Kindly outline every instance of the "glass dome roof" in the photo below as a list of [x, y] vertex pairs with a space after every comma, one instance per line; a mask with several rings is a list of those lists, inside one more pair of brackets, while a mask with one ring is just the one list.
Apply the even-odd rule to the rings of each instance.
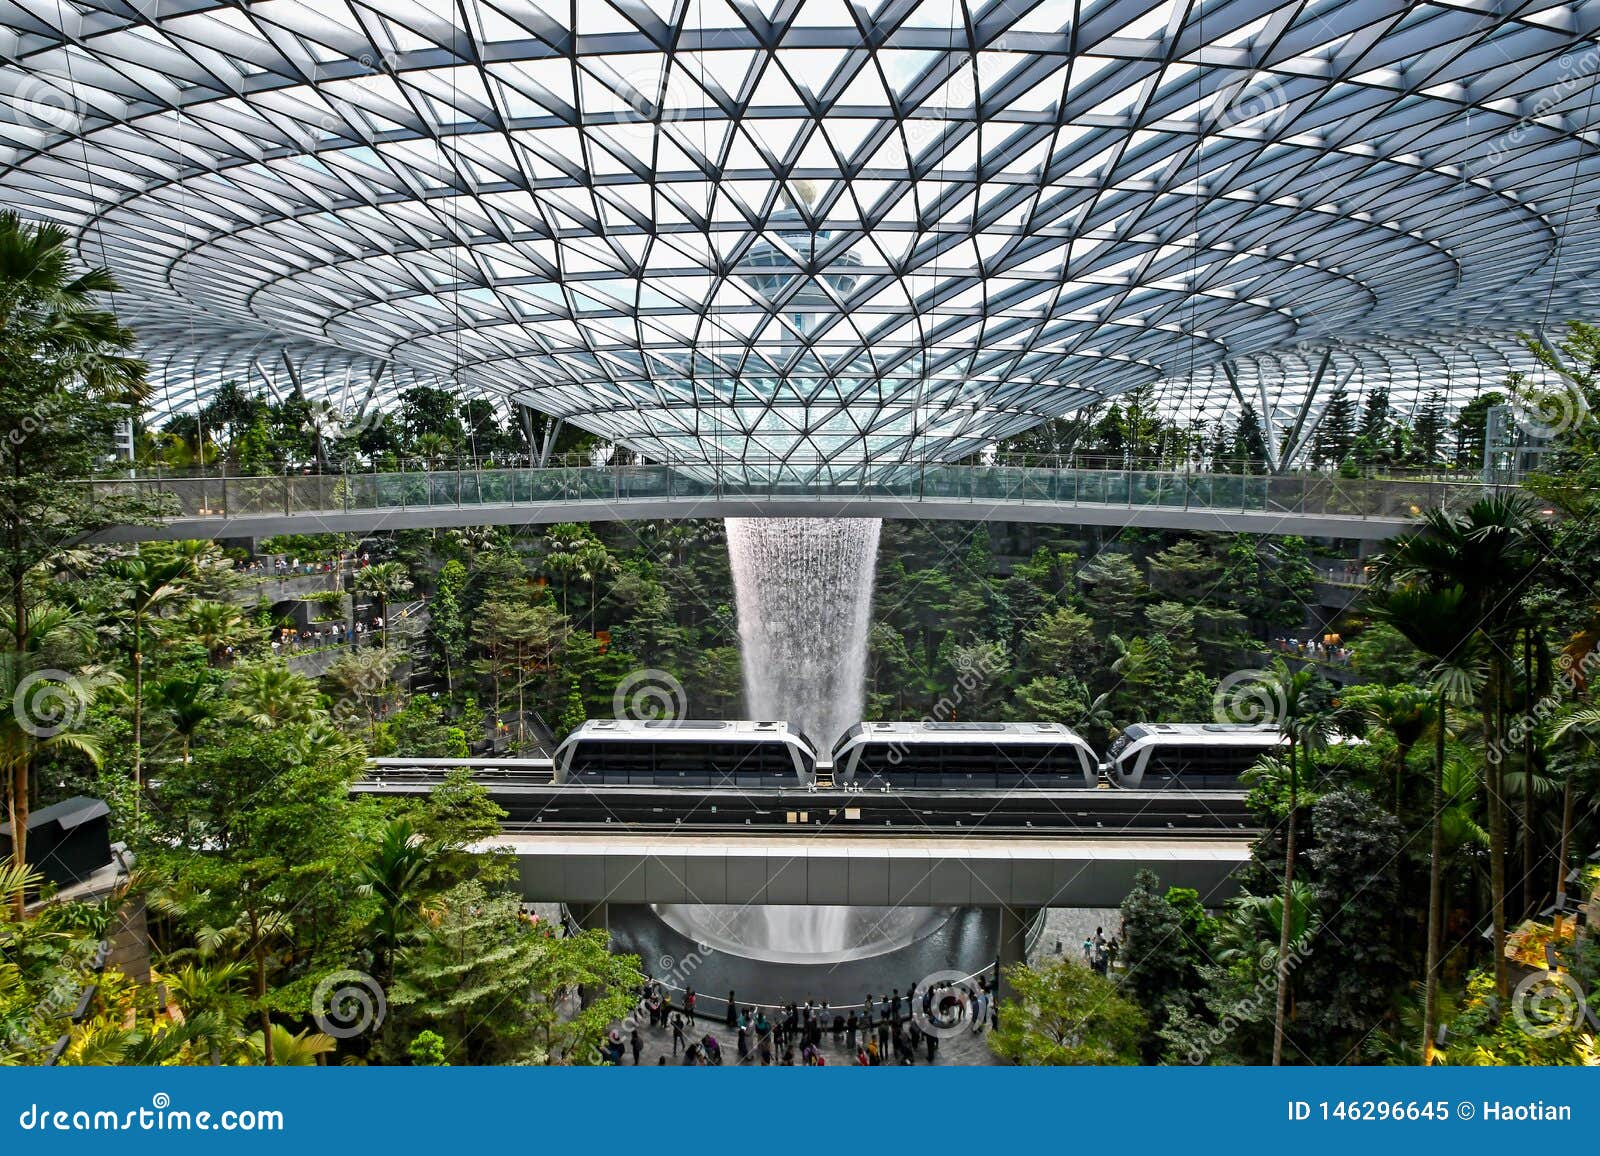
[[1599, 262], [1596, 4], [1066, 0], [409, 0], [157, 0], [0, 0], [0, 196], [26, 214], [71, 225], [87, 257], [112, 266], [174, 406], [188, 405], [245, 364], [282, 363], [328, 392], [382, 399], [415, 380], [451, 382], [467, 395], [508, 398], [657, 454], [679, 458], [879, 461], [960, 456], [1040, 421], [1145, 383], [1180, 381], [1205, 388], [1288, 364], [1273, 388], [1327, 388], [1323, 352], [1377, 377], [1435, 373], [1463, 338], [1500, 372], [1513, 334], [1594, 311]]

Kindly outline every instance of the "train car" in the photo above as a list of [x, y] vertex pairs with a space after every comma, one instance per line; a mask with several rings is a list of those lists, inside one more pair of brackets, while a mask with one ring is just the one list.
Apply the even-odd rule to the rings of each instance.
[[1110, 783], [1131, 789], [1243, 790], [1238, 776], [1265, 755], [1287, 744], [1287, 740], [1276, 724], [1140, 724], [1129, 725], [1109, 749], [1105, 770]]
[[814, 783], [816, 755], [809, 742], [780, 721], [636, 720], [586, 720], [561, 743], [554, 755], [556, 782], [597, 785], [796, 787]]
[[1092, 789], [1098, 785], [1097, 762], [1093, 749], [1068, 726], [1052, 723], [944, 722], [864, 722], [849, 728], [833, 751], [834, 782], [869, 789], [893, 788], [947, 790], [1042, 789]]

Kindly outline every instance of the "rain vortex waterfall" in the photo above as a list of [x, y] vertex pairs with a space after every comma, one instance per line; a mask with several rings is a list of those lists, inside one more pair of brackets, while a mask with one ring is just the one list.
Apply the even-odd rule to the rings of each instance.
[[862, 718], [870, 608], [881, 520], [853, 518], [730, 518], [725, 521], [735, 589], [747, 709], [752, 719], [787, 720], [825, 755], [846, 729]]

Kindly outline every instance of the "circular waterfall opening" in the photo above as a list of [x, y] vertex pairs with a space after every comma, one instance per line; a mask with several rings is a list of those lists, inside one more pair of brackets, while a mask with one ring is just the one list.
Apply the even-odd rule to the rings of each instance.
[[955, 915], [957, 907], [876, 907], [870, 906], [653, 904], [654, 913], [673, 930], [703, 946], [743, 958], [776, 963], [818, 964], [839, 963], [885, 955], [908, 946], [938, 931]]

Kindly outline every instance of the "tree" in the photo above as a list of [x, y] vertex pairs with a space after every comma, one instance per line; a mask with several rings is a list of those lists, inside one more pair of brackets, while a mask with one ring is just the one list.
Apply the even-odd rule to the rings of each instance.
[[1283, 821], [1285, 841], [1280, 930], [1276, 960], [1276, 987], [1272, 1059], [1273, 1066], [1281, 1065], [1286, 1023], [1287, 1000], [1291, 974], [1290, 956], [1298, 816], [1299, 807], [1300, 757], [1301, 748], [1321, 742], [1330, 722], [1325, 712], [1326, 690], [1312, 670], [1291, 671], [1281, 657], [1262, 675], [1261, 683], [1270, 704], [1269, 712], [1287, 739], [1288, 794]]
[[1068, 674], [1081, 679], [1087, 678], [1095, 669], [1102, 647], [1095, 634], [1095, 621], [1086, 615], [1063, 607], [1046, 615], [1033, 630], [1026, 631], [1023, 636], [1025, 649], [1019, 670], [1045, 676]]
[[[1548, 552], [1531, 497], [1523, 495], [1497, 495], [1476, 501], [1462, 514], [1438, 508], [1424, 514], [1423, 529], [1398, 539], [1373, 562], [1381, 583], [1414, 584], [1435, 592], [1461, 588], [1460, 603], [1485, 645], [1487, 672], [1480, 700], [1485, 752], [1485, 779], [1491, 843], [1491, 883], [1497, 986], [1502, 998], [1509, 998], [1509, 975], [1505, 953], [1505, 896], [1506, 818], [1502, 760], [1502, 730], [1510, 691], [1507, 655], [1514, 653], [1516, 632], [1524, 623], [1524, 606], [1518, 595], [1529, 574]], [[1468, 643], [1470, 635], [1457, 642], [1457, 649]]]
[[1434, 466], [1441, 462], [1449, 428], [1446, 397], [1442, 391], [1436, 389], [1429, 392], [1414, 416], [1412, 428], [1412, 443], [1417, 461], [1424, 466]]
[[370, 565], [358, 571], [356, 579], [357, 587], [375, 597], [378, 603], [378, 615], [382, 621], [381, 637], [383, 646], [387, 648], [390, 625], [389, 605], [391, 601], [403, 597], [413, 589], [413, 583], [404, 565], [396, 560]]
[[1389, 389], [1385, 386], [1375, 386], [1367, 392], [1356, 434], [1358, 442], [1365, 442], [1374, 451], [1386, 444], [1389, 427], [1393, 417]]
[[198, 599], [189, 603], [182, 612], [182, 629], [187, 636], [205, 647], [210, 662], [215, 666], [226, 647], [244, 638], [247, 632], [243, 617], [237, 607], [224, 602]]
[[1302, 977], [1296, 1015], [1306, 1042], [1300, 1048], [1318, 1063], [1339, 1063], [1358, 1051], [1363, 1040], [1387, 1021], [1395, 991], [1401, 987], [1404, 974], [1394, 936], [1372, 933], [1402, 907], [1403, 896], [1399, 873], [1403, 841], [1399, 821], [1363, 789], [1340, 789], [1323, 794], [1311, 808], [1312, 845], [1307, 856], [1312, 905], [1320, 915], [1314, 930], [1314, 947], [1299, 966]]
[[1015, 995], [1003, 1003], [999, 1013], [999, 1027], [990, 1033], [989, 1045], [996, 1054], [1014, 1063], [1034, 1066], [1131, 1065], [1139, 1062], [1139, 1044], [1145, 1021], [1137, 1006], [1123, 997], [1112, 982], [1078, 963], [1058, 958], [1036, 968], [1018, 964], [1008, 969], [1005, 977]]
[[[13, 862], [20, 867], [26, 864], [29, 770], [38, 756], [51, 751], [74, 751], [98, 767], [104, 751], [97, 735], [81, 728], [88, 708], [99, 690], [113, 679], [99, 671], [82, 672], [76, 678], [50, 665], [52, 652], [62, 646], [75, 648], [84, 644], [89, 634], [86, 620], [69, 610], [35, 603], [20, 631], [6, 631], [21, 642], [16, 650], [0, 650], [0, 695], [11, 708], [0, 712], [0, 758], [10, 790]], [[13, 896], [16, 918], [22, 918], [23, 898], [20, 889]]]
[[378, 714], [385, 705], [398, 699], [402, 692], [393, 676], [401, 660], [394, 651], [382, 648], [367, 648], [343, 652], [329, 666], [324, 675], [325, 685], [330, 688], [335, 704], [332, 713], [337, 718], [358, 712], [366, 717], [369, 739], [375, 739]]
[[1454, 440], [1454, 464], [1458, 469], [1480, 471], [1485, 465], [1485, 448], [1488, 411], [1506, 403], [1506, 396], [1497, 390], [1476, 397], [1460, 409], [1452, 425]]
[[[611, 955], [603, 932], [593, 931], [566, 939], [523, 915], [514, 895], [490, 893], [480, 882], [468, 880], [437, 896], [422, 934], [401, 951], [389, 1002], [393, 1022], [385, 1037], [405, 1039], [424, 1026], [443, 1032], [453, 1043], [449, 1054], [471, 1064], [565, 1062], [589, 1063], [607, 1026], [633, 1008], [643, 976], [634, 957]], [[581, 984], [592, 1001], [573, 1016], [562, 1013]]]
[[1268, 463], [1267, 442], [1260, 418], [1253, 405], [1246, 403], [1241, 410], [1233, 433], [1230, 455], [1233, 461], [1240, 464], [1244, 473], [1264, 472]]
[[1149, 579], [1152, 589], [1160, 595], [1183, 602], [1193, 602], [1202, 600], [1212, 593], [1223, 568], [1198, 541], [1185, 539], [1151, 557], [1149, 564]]
[[202, 726], [218, 716], [222, 708], [221, 691], [215, 676], [203, 668], [173, 675], [154, 686], [153, 704], [172, 731], [180, 740], [182, 761], [189, 762], [194, 739]]
[[437, 849], [420, 836], [409, 820], [400, 817], [387, 823], [380, 832], [378, 842], [356, 868], [360, 892], [377, 900], [378, 913], [368, 927], [373, 943], [375, 978], [385, 987], [393, 980], [394, 955], [421, 919], [417, 896], [435, 864]]
[[286, 724], [308, 723], [324, 716], [321, 696], [312, 680], [289, 669], [281, 660], [269, 660], [239, 668], [228, 684], [232, 698], [231, 707], [234, 714], [253, 727], [268, 729]]
[[1314, 465], [1338, 465], [1351, 455], [1355, 438], [1356, 402], [1349, 396], [1342, 381], [1329, 396], [1313, 436], [1311, 458]]
[[[183, 884], [196, 899], [188, 917], [200, 925], [196, 936], [208, 950], [228, 950], [251, 970], [251, 1003], [260, 1028], [259, 1045], [265, 1063], [288, 1062], [300, 1050], [273, 1035], [272, 975], [281, 968], [309, 969], [315, 964], [314, 938], [295, 944], [315, 923], [315, 913], [323, 909], [331, 920], [342, 905], [331, 899], [355, 872], [345, 861], [357, 851], [350, 834], [357, 804], [349, 799], [350, 786], [361, 771], [361, 753], [351, 745], [330, 743], [312, 726], [285, 722], [270, 729], [235, 727], [222, 732], [224, 741], [202, 745], [191, 762], [173, 764], [163, 772], [160, 808], [151, 811], [152, 828], [139, 853], [156, 878]], [[276, 942], [299, 950], [275, 951]]]
[[452, 559], [444, 564], [439, 573], [434, 596], [430, 603], [430, 632], [435, 652], [443, 665], [447, 695], [454, 695], [454, 674], [464, 663], [468, 645], [464, 600], [468, 579], [466, 567], [458, 560]]
[[1078, 577], [1082, 587], [1082, 597], [1085, 604], [1094, 614], [1096, 625], [1122, 635], [1130, 633], [1137, 623], [1139, 606], [1149, 590], [1133, 561], [1126, 554], [1106, 552], [1097, 555], [1079, 571]]
[[1434, 697], [1433, 718], [1435, 745], [1431, 777], [1429, 883], [1422, 1037], [1419, 1055], [1425, 1065], [1431, 1060], [1437, 1022], [1443, 927], [1443, 868], [1446, 814], [1446, 747], [1450, 703], [1470, 699], [1478, 678], [1476, 647], [1473, 637], [1475, 622], [1465, 588], [1458, 584], [1430, 589], [1419, 582], [1391, 589], [1377, 588], [1369, 593], [1368, 604], [1375, 616], [1406, 636], [1407, 640], [1435, 660], [1429, 684]]
[[1194, 893], [1179, 889], [1161, 890], [1156, 874], [1143, 868], [1135, 876], [1133, 888], [1121, 905], [1123, 940], [1120, 956], [1127, 964], [1121, 983], [1143, 1008], [1148, 1028], [1145, 1045], [1153, 1050], [1155, 1036], [1166, 1024], [1174, 1009], [1188, 1008], [1201, 985], [1200, 968], [1207, 961], [1212, 935], [1211, 922]]
[[[115, 292], [118, 284], [106, 268], [78, 269], [69, 247], [69, 231], [57, 226], [25, 224], [14, 211], [0, 214], [0, 567], [9, 593], [13, 674], [23, 676], [31, 615], [32, 572], [67, 545], [96, 529], [141, 515], [147, 503], [88, 493], [79, 481], [100, 471], [117, 423], [148, 395], [144, 363], [129, 355], [135, 335], [100, 305], [103, 295]], [[14, 858], [25, 863], [32, 746], [24, 742], [13, 753], [8, 768]]]
[[195, 569], [191, 558], [180, 555], [170, 559], [160, 560], [139, 556], [108, 561], [101, 570], [119, 586], [118, 608], [128, 621], [132, 676], [132, 755], [134, 780], [141, 790], [145, 787], [142, 753], [144, 629], [161, 605], [179, 596], [188, 580], [194, 576]]

